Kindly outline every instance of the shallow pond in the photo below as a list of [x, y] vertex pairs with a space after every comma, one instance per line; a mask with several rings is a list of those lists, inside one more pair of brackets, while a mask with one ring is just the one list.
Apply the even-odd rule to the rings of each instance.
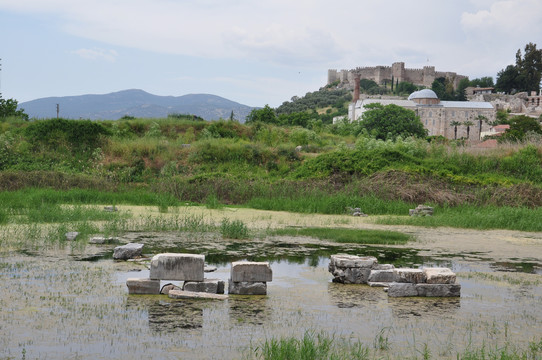
[[[306, 330], [322, 331], [339, 337], [362, 342], [382, 356], [393, 358], [420, 358], [424, 348], [429, 348], [433, 358], [453, 358], [466, 347], [510, 343], [522, 347], [542, 337], [542, 280], [536, 263], [532, 272], [500, 271], [491, 260], [485, 261], [451, 255], [446, 258], [420, 257], [415, 249], [332, 244], [311, 239], [272, 238], [261, 241], [221, 241], [218, 245], [212, 236], [189, 240], [172, 234], [128, 234], [124, 240], [145, 242], [152, 253], [164, 251], [183, 251], [205, 254], [208, 263], [217, 267], [216, 272], [206, 274], [207, 278], [229, 279], [229, 261], [244, 259], [270, 260], [273, 271], [273, 281], [268, 283], [268, 296], [233, 296], [224, 301], [171, 300], [165, 296], [128, 295], [125, 283], [128, 277], [149, 277], [145, 265], [132, 262], [116, 262], [110, 259], [111, 247], [101, 248], [92, 246], [41, 253], [18, 252], [5, 254], [0, 259], [0, 315], [0, 358], [53, 359], [61, 358], [82, 359], [141, 358], [145, 357], [171, 359], [188, 358], [215, 359], [242, 358], [251, 356], [250, 346], [255, 347], [271, 337], [293, 336], [302, 337]], [[453, 299], [405, 298], [389, 298], [381, 288], [333, 283], [327, 269], [329, 254], [338, 252], [377, 256], [381, 263], [393, 263], [399, 266], [439, 265], [453, 267], [462, 286], [462, 297]]]

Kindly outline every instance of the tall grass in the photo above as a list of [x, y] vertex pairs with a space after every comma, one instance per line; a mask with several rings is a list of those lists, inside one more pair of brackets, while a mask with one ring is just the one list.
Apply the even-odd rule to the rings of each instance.
[[[359, 341], [354, 342], [336, 337], [325, 332], [317, 333], [313, 331], [306, 331], [302, 338], [288, 337], [267, 339], [259, 345], [251, 348], [250, 359], [281, 360], [346, 359], [395, 359], [412, 358], [406, 356], [389, 354], [388, 352], [393, 345], [382, 331], [376, 335], [372, 349]], [[529, 342], [526, 347], [520, 347], [510, 343], [489, 345], [474, 346], [470, 345], [465, 349], [455, 349], [453, 358], [465, 360], [534, 360], [542, 358], [542, 339]], [[423, 359], [438, 359], [438, 357], [433, 357], [431, 349], [428, 344], [422, 344], [422, 350], [417, 350]]]
[[347, 213], [347, 208], [361, 208], [362, 212], [373, 215], [395, 214], [396, 215], [408, 213], [409, 209], [416, 205], [402, 201], [385, 200], [370, 194], [365, 196], [341, 193], [333, 194], [320, 193], [316, 191], [308, 194], [301, 194], [296, 197], [256, 197], [250, 200], [245, 204], [249, 207], [259, 209], [305, 213], [342, 214]]

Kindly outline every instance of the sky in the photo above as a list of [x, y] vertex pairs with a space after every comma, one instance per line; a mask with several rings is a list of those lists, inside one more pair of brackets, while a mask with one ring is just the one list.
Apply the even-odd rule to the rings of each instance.
[[437, 71], [450, 71], [473, 78], [488, 76], [495, 78], [498, 71], [515, 62], [516, 51], [532, 41], [542, 48], [542, 1], [536, 0], [197, 0], [0, 0], [0, 91], [4, 98], [15, 98], [19, 103], [44, 97], [108, 93], [128, 89], [140, 89], [156, 95], [214, 94], [250, 106], [277, 106], [295, 96], [302, 96], [327, 84], [327, 69], [350, 69], [360, 66], [388, 65], [401, 60], [409, 68], [435, 67]]

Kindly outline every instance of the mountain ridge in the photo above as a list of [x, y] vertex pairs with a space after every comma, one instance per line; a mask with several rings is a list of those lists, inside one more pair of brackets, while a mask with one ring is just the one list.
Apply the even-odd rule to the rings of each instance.
[[56, 117], [56, 104], [59, 104], [59, 116], [65, 118], [99, 120], [116, 120], [125, 116], [162, 118], [170, 114], [187, 114], [199, 116], [206, 120], [229, 119], [233, 110], [234, 118], [242, 122], [254, 107], [241, 104], [216, 95], [208, 94], [188, 94], [180, 96], [162, 96], [152, 94], [140, 89], [129, 89], [105, 94], [89, 94], [72, 96], [52, 97], [41, 98], [25, 102], [19, 104], [31, 118], [51, 118]]

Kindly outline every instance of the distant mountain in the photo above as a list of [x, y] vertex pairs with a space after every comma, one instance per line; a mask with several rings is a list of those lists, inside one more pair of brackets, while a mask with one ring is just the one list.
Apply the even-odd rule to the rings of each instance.
[[59, 104], [59, 117], [72, 119], [111, 120], [116, 120], [126, 115], [137, 117], [150, 117], [154, 118], [165, 117], [169, 114], [185, 114], [196, 115], [208, 120], [229, 119], [233, 110], [235, 119], [242, 122], [253, 108], [215, 95], [205, 94], [190, 94], [176, 97], [172, 96], [160, 96], [151, 94], [141, 90], [134, 89], [99, 95], [88, 95], [42, 98], [18, 104], [32, 118], [51, 118], [56, 117], [56, 104]]

